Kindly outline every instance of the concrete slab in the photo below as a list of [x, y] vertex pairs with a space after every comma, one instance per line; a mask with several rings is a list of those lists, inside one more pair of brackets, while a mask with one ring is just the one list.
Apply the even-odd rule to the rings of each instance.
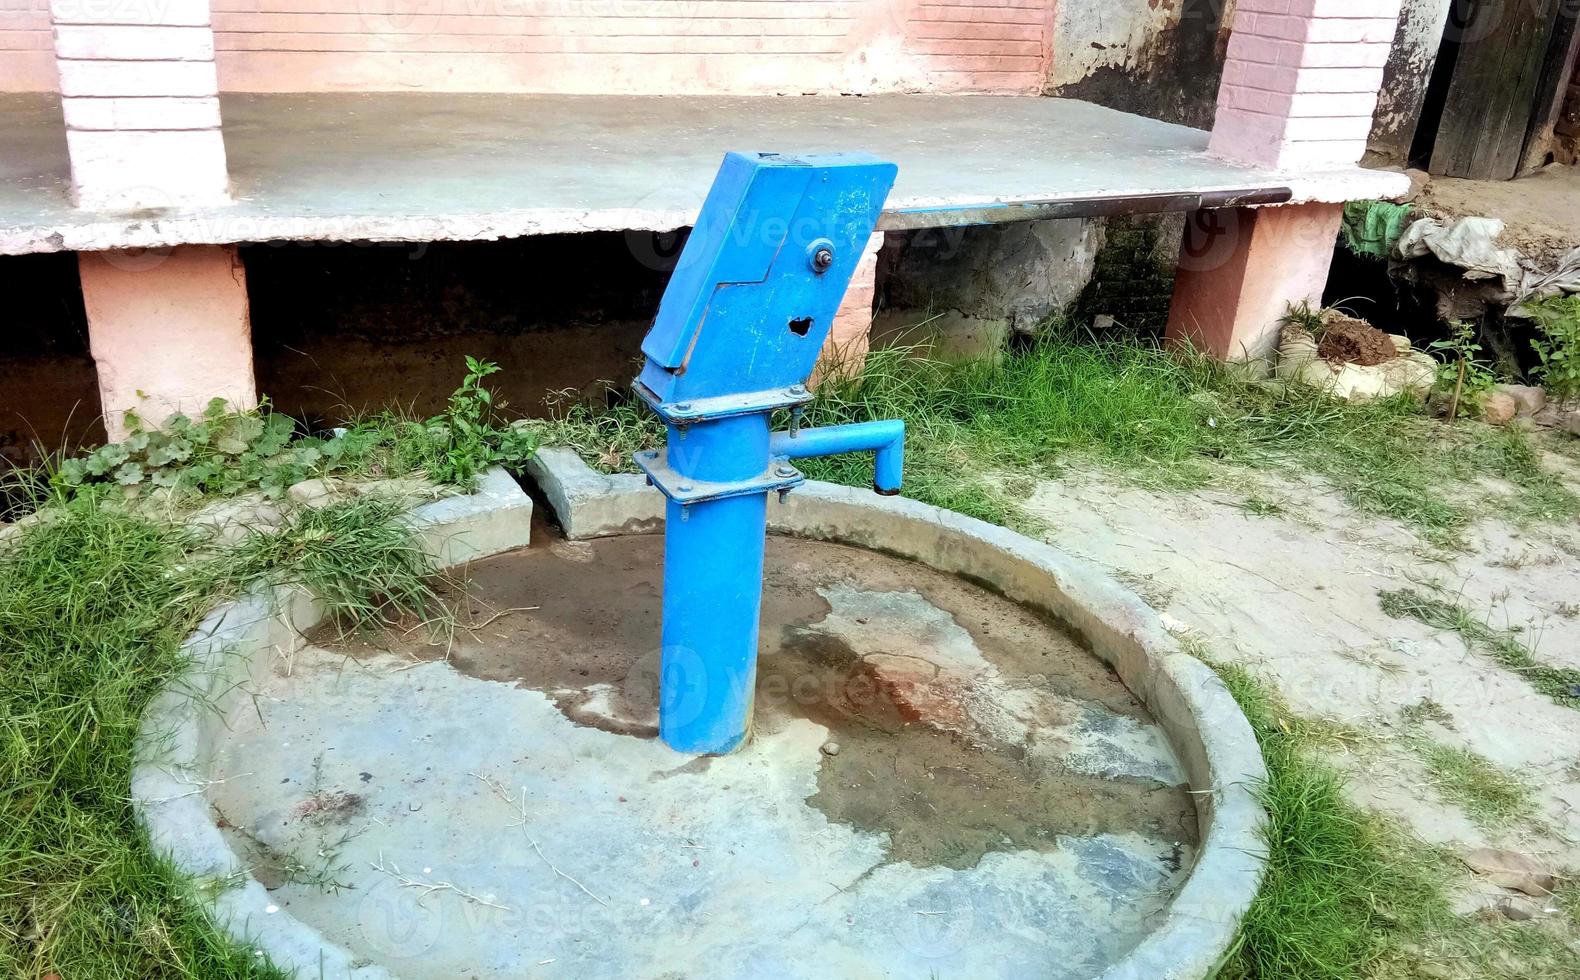
[[839, 545], [775, 538], [770, 541], [755, 733], [744, 750], [721, 758], [676, 755], [651, 734], [656, 673], [648, 662], [658, 623], [662, 538], [647, 534], [517, 552], [473, 564], [465, 590], [479, 608], [521, 610], [445, 645], [398, 631], [338, 643], [327, 629], [233, 714], [214, 760], [209, 796], [231, 841], [281, 910], [404, 980], [535, 975], [584, 977], [1095, 977], [1133, 950], [1171, 901], [1195, 861], [1195, 808], [1168, 740], [1117, 678], [1061, 628], [977, 587], [917, 565]]
[[1115, 199], [1149, 195], [1158, 199], [1136, 211], [1194, 209], [1199, 196], [1287, 190], [1293, 203], [1403, 195], [1409, 183], [1402, 175], [1351, 168], [1292, 174], [1232, 164], [1205, 156], [1208, 134], [1072, 100], [1006, 96], [892, 95], [856, 98], [553, 96], [362, 93], [223, 96], [225, 138], [236, 202], [226, 207], [153, 209], [130, 214], [77, 211], [67, 200], [69, 175], [59, 103], [52, 95], [0, 95], [0, 126], [9, 140], [0, 160], [0, 254], [277, 240], [374, 241], [484, 240], [537, 234], [618, 230], [667, 230], [690, 224], [726, 150], [797, 152], [863, 150], [895, 160], [901, 167], [884, 225], [917, 227], [1106, 211]]
[[[999, 778], [991, 795], [946, 772], [908, 783], [862, 765], [895, 737], [865, 734], [837, 711], [786, 711], [759, 731], [780, 783], [741, 793], [746, 806], [789, 792], [768, 823], [821, 818], [851, 836], [809, 866], [859, 859], [872, 836], [886, 840], [890, 859], [822, 900], [847, 912], [822, 924], [826, 939], [857, 942], [855, 951], [819, 949], [839, 975], [867, 975], [853, 966], [868, 942], [941, 976], [954, 956], [979, 976], [971, 949], [991, 920], [1004, 926], [987, 944], [1020, 962], [1062, 947], [1077, 964], [1054, 975], [1099, 969], [1104, 980], [1195, 979], [1213, 974], [1262, 878], [1264, 817], [1252, 790], [1266, 775], [1250, 728], [1217, 676], [1180, 650], [1151, 610], [1089, 565], [1002, 528], [901, 498], [810, 482], [769, 512], [774, 530], [910, 569], [855, 589], [822, 580], [838, 563], [798, 562], [764, 599], [802, 609], [780, 652], [815, 670], [855, 658], [889, 696], [872, 703], [946, 719], [976, 738], [935, 731], [925, 752], [890, 752], [897, 776], [905, 760], [977, 750], [972, 769], [1007, 761], [1038, 773], [1037, 779]], [[396, 645], [377, 674], [337, 651], [329, 663], [303, 636], [323, 625], [323, 605], [295, 588], [244, 597], [215, 609], [186, 642], [194, 667], [156, 699], [144, 716], [131, 785], [132, 804], [154, 850], [193, 879], [194, 892], [232, 937], [289, 970], [320, 977], [389, 980], [451, 928], [522, 929], [521, 916], [488, 892], [499, 879], [541, 902], [530, 910], [535, 936], [583, 930], [599, 942], [598, 917], [627, 883], [625, 868], [588, 882], [550, 857], [595, 852], [606, 809], [624, 820], [628, 793], [582, 808], [567, 778], [585, 767], [596, 784], [604, 745], [650, 745], [652, 650], [610, 684], [611, 659], [595, 655], [616, 627], [656, 636], [657, 592], [636, 582], [592, 596], [577, 577], [556, 568], [521, 587], [575, 598], [527, 604], [574, 613], [557, 627], [566, 642], [538, 644], [538, 655], [486, 658], [462, 649], [451, 664], [411, 662]], [[544, 451], [533, 471], [564, 525], [580, 538], [631, 542], [658, 526], [655, 492], [635, 476], [598, 477], [571, 453]], [[367, 864], [387, 894], [364, 893], [355, 922], [324, 920], [324, 932], [279, 903], [281, 884], [318, 882], [331, 892], [348, 862], [338, 855], [361, 839], [375, 848]], [[418, 790], [461, 769], [472, 793], [448, 820], [405, 823], [429, 808], [419, 799], [385, 814], [362, 788], [409, 765], [407, 756], [427, 760], [401, 784]], [[535, 775], [547, 800], [564, 806], [550, 840], [526, 837], [516, 780], [542, 758], [554, 763]], [[447, 866], [386, 854], [346, 822], [361, 812], [380, 833], [399, 823], [417, 847], [451, 847]], [[243, 817], [239, 828], [223, 808], [305, 788], [289, 812], [294, 828]], [[1023, 611], [1015, 629], [987, 629], [940, 579]], [[644, 792], [680, 794], [707, 770], [694, 761], [640, 785]], [[843, 748], [816, 761], [816, 794], [800, 797], [816, 728], [834, 731]], [[537, 539], [561, 562], [589, 563], [603, 542]], [[278, 688], [297, 677], [306, 698], [269, 700], [276, 731], [261, 729], [254, 699]], [[717, 813], [721, 792], [669, 809], [674, 825]], [[728, 913], [775, 895], [773, 878], [746, 879]], [[720, 962], [768, 977], [775, 962], [724, 950]], [[227, 749], [244, 729], [272, 749], [226, 760]], [[596, 601], [647, 610], [646, 616], [583, 614]], [[528, 741], [514, 722], [541, 716], [553, 735]], [[507, 950], [523, 976], [554, 968], [557, 956], [528, 961]], [[381, 771], [336, 756], [340, 742], [381, 761]], [[672, 918], [654, 920], [639, 942], [665, 943]], [[1186, 778], [1197, 831], [1180, 824], [1183, 805], [1178, 777]], [[479, 754], [525, 750], [484, 772]], [[572, 943], [570, 955], [603, 970], [608, 962]], [[470, 840], [465, 828], [503, 820], [498, 832]], [[439, 758], [421, 744], [442, 735], [454, 751]], [[446, 528], [416, 516], [431, 547]], [[346, 946], [343, 929], [364, 930], [362, 953]], [[620, 565], [626, 577], [657, 564], [647, 557]], [[1018, 722], [1049, 737], [1016, 744]], [[804, 849], [820, 842], [771, 840], [765, 846]], [[463, 703], [473, 711], [440, 715], [430, 707]], [[759, 704], [789, 709], [778, 687]], [[461, 903], [436, 920], [434, 899]], [[642, 894], [631, 918], [659, 904]], [[471, 632], [505, 626], [482, 615]], [[893, 805], [854, 810], [852, 804], [876, 799]], [[1006, 653], [1037, 654], [1032, 668]], [[761, 864], [783, 849], [741, 859]], [[955, 815], [937, 817], [918, 797]], [[324, 719], [351, 719], [344, 733]]]

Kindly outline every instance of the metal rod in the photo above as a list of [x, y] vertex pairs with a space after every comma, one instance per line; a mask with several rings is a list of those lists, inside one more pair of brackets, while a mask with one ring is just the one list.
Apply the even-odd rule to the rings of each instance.
[[886, 210], [879, 218], [877, 230], [890, 231], [983, 225], [1014, 221], [1191, 211], [1288, 203], [1294, 196], [1290, 187], [1271, 187], [1197, 192], [1102, 196], [1008, 203], [989, 202], [949, 207], [926, 207]]

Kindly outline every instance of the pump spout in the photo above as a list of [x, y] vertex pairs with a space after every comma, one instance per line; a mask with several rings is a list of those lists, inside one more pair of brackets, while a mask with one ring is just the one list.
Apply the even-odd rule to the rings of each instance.
[[776, 459], [793, 459], [833, 455], [851, 452], [876, 451], [874, 489], [881, 495], [893, 495], [900, 492], [902, 480], [905, 426], [902, 419], [855, 423], [828, 427], [804, 428], [789, 432], [773, 433], [770, 438], [770, 456]]

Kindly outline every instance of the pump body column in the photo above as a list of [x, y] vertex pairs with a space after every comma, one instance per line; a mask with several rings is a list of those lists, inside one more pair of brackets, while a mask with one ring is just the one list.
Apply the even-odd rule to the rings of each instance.
[[[731, 752], [749, 730], [755, 681], [762, 591], [767, 492], [757, 492], [688, 505], [669, 499], [666, 508], [660, 715], [661, 738], [678, 752]], [[670, 426], [670, 463], [680, 477], [712, 482], [743, 481], [759, 476], [768, 457], [768, 416], [748, 415], [702, 423], [683, 430]]]

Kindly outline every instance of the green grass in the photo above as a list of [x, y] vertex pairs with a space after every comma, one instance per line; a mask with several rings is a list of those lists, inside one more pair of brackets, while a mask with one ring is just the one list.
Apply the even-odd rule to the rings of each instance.
[[1521, 780], [1497, 767], [1486, 759], [1468, 749], [1447, 746], [1417, 733], [1409, 737], [1409, 744], [1425, 765], [1429, 781], [1444, 799], [1460, 808], [1478, 825], [1496, 829], [1533, 816], [1536, 811], [1530, 788]]
[[1320, 752], [1332, 739], [1332, 725], [1300, 718], [1268, 687], [1240, 666], [1214, 664], [1252, 725], [1268, 768], [1268, 781], [1256, 791], [1270, 817], [1266, 832], [1269, 857], [1265, 881], [1242, 924], [1241, 935], [1217, 974], [1221, 980], [1356, 980], [1419, 978], [1554, 980], [1580, 975], [1580, 954], [1568, 936], [1556, 935], [1537, 923], [1516, 923], [1454, 915], [1447, 897], [1449, 882], [1458, 871], [1452, 856], [1425, 845], [1394, 824], [1358, 808], [1344, 797], [1341, 779]]
[[449, 615], [431, 582], [435, 572], [434, 564], [403, 519], [410, 502], [394, 496], [371, 495], [351, 498], [333, 506], [298, 510], [278, 533], [252, 535], [226, 555], [230, 575], [242, 581], [263, 581], [276, 586], [298, 585], [309, 589], [323, 602], [326, 613], [344, 629], [353, 630], [391, 625], [410, 613], [433, 623], [443, 623]]
[[1368, 976], [1390, 946], [1394, 928], [1403, 918], [1419, 918], [1424, 907], [1442, 899], [1430, 861], [1412, 856], [1418, 848], [1404, 849], [1400, 833], [1350, 804], [1343, 796], [1340, 779], [1311, 749], [1312, 728], [1290, 712], [1272, 692], [1240, 667], [1216, 666], [1251, 723], [1268, 768], [1268, 781], [1257, 793], [1271, 818], [1265, 835], [1270, 852], [1265, 882], [1243, 923], [1240, 941], [1219, 975], [1224, 978], [1355, 978]]
[[1543, 665], [1522, 638], [1519, 630], [1495, 628], [1460, 604], [1410, 588], [1379, 591], [1379, 603], [1384, 612], [1395, 618], [1410, 618], [1430, 627], [1458, 633], [1469, 648], [1480, 650], [1502, 666], [1518, 675], [1538, 691], [1556, 703], [1580, 710], [1580, 670]]
[[236, 551], [213, 554], [193, 531], [151, 521], [106, 502], [110, 495], [86, 492], [47, 504], [47, 516], [0, 543], [0, 765], [0, 976], [84, 980], [275, 978], [281, 975], [250, 950], [229, 944], [189, 897], [189, 884], [147, 851], [129, 805], [128, 786], [134, 740], [144, 706], [184, 666], [179, 644], [217, 598], [261, 579], [297, 581], [330, 594], [334, 605], [353, 619], [431, 608], [432, 596], [420, 579], [430, 568], [405, 527], [393, 521], [386, 505], [356, 501], [304, 516], [279, 532], [255, 535]]
[[[1023, 520], [1018, 502], [1039, 478], [1055, 476], [1069, 462], [1096, 463], [1147, 487], [1191, 490], [1224, 477], [1225, 465], [1312, 472], [1332, 483], [1357, 509], [1402, 520], [1436, 544], [1453, 544], [1484, 508], [1492, 507], [1521, 521], [1561, 520], [1580, 515], [1580, 500], [1541, 464], [1540, 453], [1525, 433], [1470, 423], [1450, 427], [1426, 418], [1420, 406], [1405, 397], [1351, 405], [1308, 389], [1250, 381], [1211, 359], [1126, 342], [1078, 340], [1055, 332], [1024, 349], [995, 358], [950, 363], [922, 358], [909, 350], [875, 350], [856, 376], [824, 383], [804, 422], [815, 426], [896, 416], [907, 421], [907, 495], [996, 522], [1014, 525]], [[658, 443], [664, 435], [642, 407], [628, 404], [604, 411], [581, 406], [539, 430], [543, 445], [567, 444], [604, 469], [623, 469], [629, 452]], [[806, 461], [803, 468], [814, 477], [860, 486], [870, 483], [870, 462], [848, 457]], [[1474, 485], [1483, 476], [1508, 482], [1513, 494], [1503, 498]]]

